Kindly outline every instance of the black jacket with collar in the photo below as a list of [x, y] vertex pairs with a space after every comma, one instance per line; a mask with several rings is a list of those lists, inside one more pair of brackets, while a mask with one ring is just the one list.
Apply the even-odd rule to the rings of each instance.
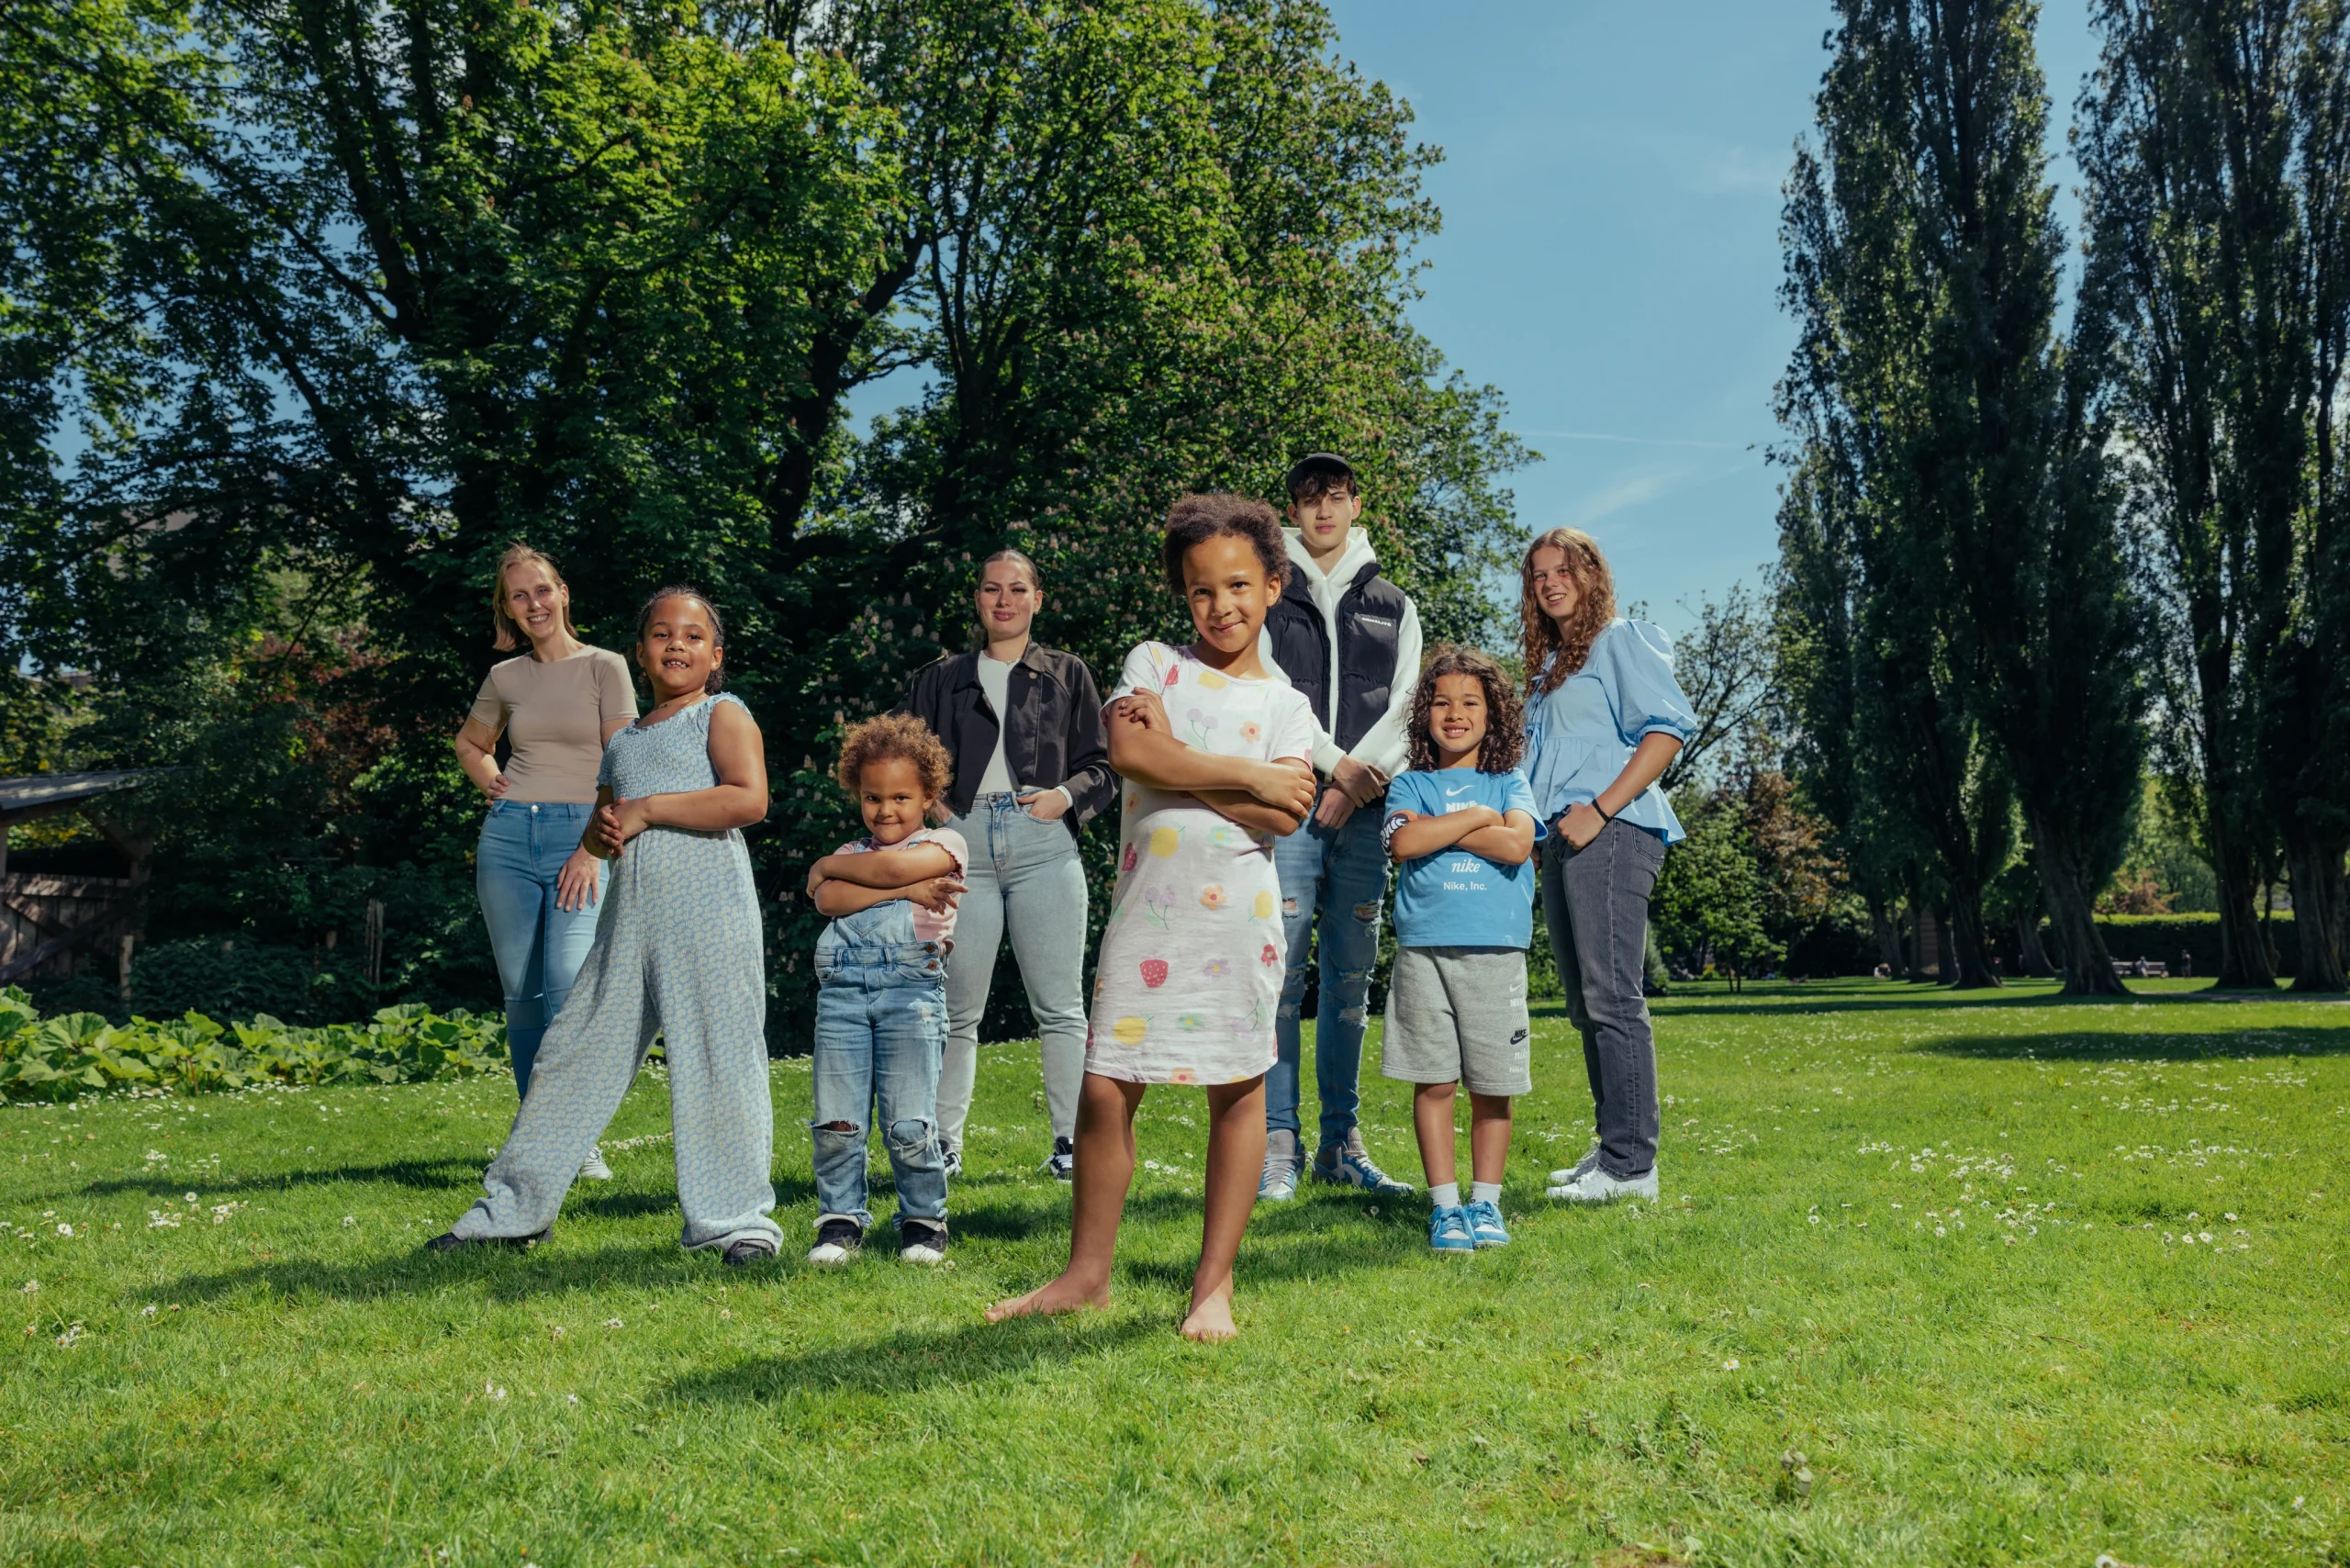
[[993, 752], [1001, 723], [1007, 767], [1021, 789], [1066, 787], [1073, 806], [1061, 819], [1073, 834], [1115, 799], [1117, 784], [1109, 763], [1099, 689], [1082, 659], [1032, 641], [1007, 674], [1007, 717], [995, 714], [978, 678], [978, 650], [945, 655], [916, 673], [896, 711], [920, 718], [943, 741], [956, 763], [946, 802], [957, 816], [968, 812]]

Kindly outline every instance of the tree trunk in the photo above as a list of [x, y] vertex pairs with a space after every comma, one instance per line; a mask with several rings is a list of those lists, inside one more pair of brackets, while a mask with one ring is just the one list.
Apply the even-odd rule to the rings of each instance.
[[2065, 994], [2121, 996], [2130, 994], [2113, 969], [2109, 953], [2094, 921], [2095, 881], [2088, 873], [2080, 846], [2044, 817], [2031, 822], [2037, 868], [2059, 956]]
[[2299, 952], [2292, 989], [2297, 991], [2338, 992], [2350, 989], [2350, 978], [2345, 975], [2345, 895], [2350, 895], [2350, 879], [2344, 872], [2345, 844], [2332, 836], [2303, 831], [2288, 831], [2286, 845]]
[[2027, 909], [2018, 919], [2018, 930], [2020, 957], [2026, 973], [2036, 978], [2050, 978], [2057, 972], [2050, 959], [2040, 935], [2042, 913], [2039, 909]]
[[1953, 905], [1946, 922], [1943, 939], [1944, 981], [1959, 989], [1999, 988], [2004, 983], [1990, 962], [1986, 924], [1978, 890], [1953, 889]]
[[2250, 854], [2240, 848], [2229, 832], [2214, 821], [2209, 837], [2213, 847], [2212, 863], [2219, 891], [2221, 948], [2220, 971], [2215, 983], [2216, 989], [2273, 991], [2277, 973], [2266, 934], [2260, 928], [2256, 880]]

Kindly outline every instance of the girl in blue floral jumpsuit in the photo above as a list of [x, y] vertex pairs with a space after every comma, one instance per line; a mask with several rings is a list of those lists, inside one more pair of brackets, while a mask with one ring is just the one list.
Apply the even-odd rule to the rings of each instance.
[[749, 859], [739, 830], [765, 818], [768, 798], [760, 734], [741, 700], [721, 693], [724, 633], [717, 612], [699, 593], [672, 588], [655, 596], [643, 612], [638, 659], [654, 689], [657, 706], [610, 740], [603, 758], [598, 807], [583, 843], [612, 866], [595, 943], [565, 1003], [548, 1029], [514, 1128], [485, 1177], [485, 1195], [430, 1248], [442, 1251], [480, 1242], [531, 1243], [545, 1236], [589, 1146], [603, 1133], [658, 1034], [666, 1049], [685, 1248], [720, 1249], [730, 1265], [773, 1258], [782, 1237], [771, 1215], [772, 1111], [764, 1035], [765, 985], [761, 927]]

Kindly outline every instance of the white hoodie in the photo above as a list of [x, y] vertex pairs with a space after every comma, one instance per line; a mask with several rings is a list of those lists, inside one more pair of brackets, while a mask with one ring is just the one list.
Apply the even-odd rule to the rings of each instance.
[[[1386, 713], [1372, 724], [1350, 752], [1340, 748], [1315, 714], [1316, 736], [1312, 762], [1319, 773], [1330, 775], [1340, 758], [1349, 756], [1392, 778], [1406, 770], [1409, 756], [1409, 717], [1423, 652], [1423, 636], [1416, 607], [1407, 597], [1398, 634], [1396, 665]], [[1323, 618], [1331, 659], [1326, 686], [1335, 705], [1340, 684], [1340, 650], [1336, 617], [1340, 598], [1365, 565], [1377, 559], [1367, 530], [1355, 525], [1333, 570], [1326, 575], [1315, 566], [1296, 528], [1283, 528], [1292, 574], [1283, 588], [1284, 597], [1305, 590]], [[1292, 684], [1273, 655], [1269, 633], [1260, 632], [1260, 655], [1266, 668], [1287, 684]]]

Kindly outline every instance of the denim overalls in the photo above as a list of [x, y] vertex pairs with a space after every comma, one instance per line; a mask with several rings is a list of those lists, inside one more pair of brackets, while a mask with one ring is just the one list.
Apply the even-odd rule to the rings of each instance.
[[946, 1224], [946, 1176], [936, 1137], [935, 1104], [948, 1018], [943, 983], [946, 943], [916, 940], [912, 902], [897, 898], [832, 921], [818, 940], [814, 957], [819, 985], [813, 1048], [813, 1164], [820, 1220], [839, 1215], [868, 1227], [872, 1217], [867, 1206], [867, 1114], [876, 1109], [895, 1180], [899, 1218]]

